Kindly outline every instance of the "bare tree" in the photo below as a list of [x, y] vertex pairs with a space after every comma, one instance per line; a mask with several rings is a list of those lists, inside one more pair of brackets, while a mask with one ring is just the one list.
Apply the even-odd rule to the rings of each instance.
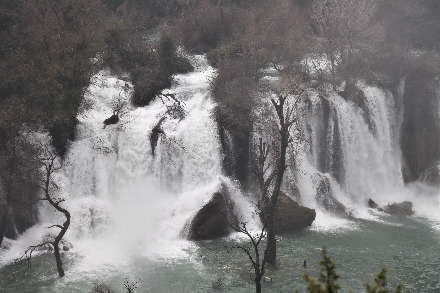
[[[276, 259], [276, 245], [274, 221], [276, 209], [285, 172], [288, 166], [286, 162], [288, 154], [287, 153], [289, 146], [292, 142], [299, 143], [302, 139], [302, 133], [299, 131], [292, 131], [292, 127], [299, 129], [301, 113], [300, 106], [305, 90], [303, 86], [304, 82], [303, 76], [299, 73], [293, 74], [281, 81], [280, 86], [284, 80], [286, 85], [274, 96], [270, 100], [276, 115], [274, 120], [275, 129], [271, 130], [273, 151], [270, 153], [270, 146], [260, 137], [257, 152], [257, 160], [256, 165], [253, 171], [257, 178], [260, 191], [259, 209], [263, 212], [260, 218], [266, 224], [267, 236], [267, 245], [268, 249], [267, 262], [275, 265]], [[289, 156], [296, 156], [293, 151]]]
[[38, 201], [46, 201], [54, 208], [65, 216], [65, 222], [62, 224], [55, 224], [47, 228], [59, 228], [60, 230], [58, 234], [52, 239], [54, 240], [45, 241], [39, 244], [31, 246], [26, 250], [24, 255], [20, 258], [21, 260], [24, 256], [30, 264], [32, 257], [32, 253], [37, 249], [50, 244], [54, 250], [54, 255], [56, 260], [57, 270], [60, 277], [65, 275], [60, 254], [60, 248], [59, 246], [60, 242], [69, 228], [71, 216], [68, 210], [62, 207], [60, 204], [66, 200], [60, 197], [56, 198], [53, 194], [53, 191], [59, 189], [53, 178], [55, 173], [62, 168], [62, 164], [60, 161], [59, 153], [50, 150], [47, 146], [40, 144], [41, 148], [41, 155], [39, 159], [43, 170], [43, 177], [40, 181], [41, 183], [38, 187], [43, 191], [43, 195]]
[[[112, 108], [113, 114], [108, 118], [103, 121], [104, 125], [104, 127], [111, 124], [117, 124], [119, 121], [120, 116], [124, 115], [127, 111], [127, 102], [121, 94], [121, 92], [120, 92], [117, 97], [113, 99], [112, 104]], [[125, 94], [126, 92], [126, 95], [128, 91], [128, 87], [127, 83], [124, 87]]]
[[368, 48], [374, 47], [375, 44], [383, 39], [384, 33], [384, 29], [382, 24], [374, 20], [376, 9], [376, 1], [364, 0], [314, 0], [312, 8], [313, 10], [312, 17], [314, 25], [319, 35], [323, 40], [324, 51], [330, 62], [331, 75], [331, 79], [333, 90], [336, 90], [336, 71], [338, 63], [351, 63], [353, 60], [353, 52], [364, 52]]
[[[271, 163], [267, 162], [270, 149], [260, 138], [258, 149], [259, 153], [257, 167], [254, 171], [258, 179], [261, 195], [260, 207], [263, 212], [263, 222], [267, 224], [267, 245], [268, 249], [267, 262], [274, 264], [276, 261], [276, 244], [274, 224], [275, 211], [285, 171], [287, 169], [286, 160], [287, 149], [292, 139], [290, 130], [293, 125], [298, 123], [297, 108], [302, 93], [300, 93], [290, 105], [288, 101], [289, 95], [279, 94], [277, 99], [272, 98], [271, 102], [275, 109], [277, 116], [278, 132], [276, 136], [279, 143], [279, 149], [275, 150], [273, 162]], [[266, 174], [271, 167], [272, 169], [268, 177]]]
[[[248, 237], [249, 241], [246, 245], [238, 245], [232, 246], [229, 250], [226, 246], [228, 253], [232, 249], [239, 249], [243, 251], [248, 257], [251, 263], [250, 278], [255, 283], [256, 293], [261, 293], [261, 281], [266, 269], [267, 259], [270, 245], [266, 246], [263, 252], [263, 255], [260, 255], [260, 251], [259, 246], [261, 242], [266, 236], [266, 223], [264, 223], [262, 228], [260, 232], [254, 235], [247, 229], [245, 222], [237, 222], [239, 223], [229, 225], [237, 232], [242, 233]], [[253, 271], [254, 275], [252, 278], [252, 272]]]
[[23, 35], [16, 36], [21, 47], [24, 51], [20, 60], [15, 64], [31, 82], [25, 84], [26, 98], [30, 100], [33, 108], [41, 110], [45, 115], [45, 125], [51, 134], [56, 149], [64, 149], [68, 139], [72, 138], [76, 122], [75, 118], [82, 100], [84, 93], [99, 62], [97, 57], [102, 50], [102, 43], [105, 15], [104, 17], [102, 2], [95, 0], [40, 0], [36, 1], [20, 1], [22, 8]]

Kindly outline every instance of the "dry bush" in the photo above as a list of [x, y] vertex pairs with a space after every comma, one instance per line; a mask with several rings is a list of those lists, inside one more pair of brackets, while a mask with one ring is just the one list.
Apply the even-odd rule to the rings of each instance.
[[284, 67], [289, 64], [297, 63], [308, 52], [311, 45], [310, 31], [309, 27], [310, 19], [306, 9], [289, 0], [278, 0], [260, 4], [246, 20], [246, 31], [244, 35], [244, 41], [258, 51], [260, 56], [265, 59], [265, 63], [269, 65], [283, 65]]
[[224, 42], [232, 40], [243, 29], [242, 20], [245, 12], [242, 8], [235, 5], [217, 5], [207, 0], [203, 0], [198, 4], [187, 9], [182, 13], [182, 17], [175, 22], [172, 27], [172, 33], [186, 49], [195, 52], [207, 52], [218, 47]]
[[116, 291], [115, 291], [108, 286], [100, 282], [95, 282], [91, 290], [90, 289], [90, 293], [116, 293]]

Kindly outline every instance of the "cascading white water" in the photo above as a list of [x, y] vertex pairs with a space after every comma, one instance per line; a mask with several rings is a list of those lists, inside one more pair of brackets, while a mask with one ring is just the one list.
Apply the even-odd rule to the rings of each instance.
[[[196, 56], [192, 59], [195, 66], [194, 72], [174, 76], [172, 87], [162, 93], [169, 95], [157, 98], [146, 107], [138, 108], [131, 107], [129, 101], [133, 89], [130, 83], [113, 76], [105, 70], [95, 75], [87, 91], [79, 114], [75, 141], [71, 143], [65, 158], [66, 163], [58, 176], [65, 207], [72, 213], [71, 225], [65, 237], [83, 259], [74, 270], [102, 269], [105, 264], [113, 266], [124, 266], [130, 259], [124, 256], [136, 252], [152, 259], [183, 256], [193, 244], [182, 237], [182, 230], [200, 208], [210, 200], [212, 194], [223, 185], [227, 188], [239, 214], [247, 222], [253, 222], [251, 205], [235, 184], [221, 174], [221, 149], [216, 125], [211, 114], [215, 105], [210, 95], [210, 81], [215, 75], [215, 70], [209, 66], [205, 56]], [[63, 220], [49, 207], [43, 207], [41, 223], [27, 231], [1, 259], [6, 262], [22, 254], [28, 245], [37, 244], [50, 230], [43, 228]], [[153, 129], [164, 116], [159, 126], [162, 131], [153, 156], [150, 138]], [[175, 104], [170, 94], [178, 100], [185, 115], [172, 116], [166, 111]], [[118, 124], [104, 126], [103, 121], [111, 116], [121, 104]]]
[[[175, 76], [172, 88], [163, 92], [174, 95], [180, 102], [185, 113], [184, 117], [173, 117], [167, 113], [167, 106], [172, 105], [175, 101], [164, 96], [155, 100], [147, 107], [132, 109], [128, 102], [131, 89], [131, 85], [102, 72], [95, 79], [104, 81], [104, 85], [94, 82], [85, 98], [85, 103], [91, 105], [89, 109], [85, 109], [78, 118], [81, 122], [77, 130], [79, 138], [72, 146], [67, 157], [72, 164], [65, 169], [69, 193], [79, 204], [72, 209], [78, 209], [77, 226], [73, 230], [77, 232], [86, 228], [94, 229], [92, 221], [109, 222], [118, 232], [118, 236], [133, 243], [160, 242], [158, 238], [177, 239], [184, 225], [207, 200], [216, 189], [221, 175], [220, 148], [215, 123], [211, 117], [214, 104], [210, 96], [210, 80], [215, 73], [203, 56], [195, 56], [196, 69], [193, 73]], [[103, 121], [111, 115], [115, 102], [127, 104], [118, 124], [103, 127]], [[150, 140], [152, 130], [164, 116], [166, 118], [159, 124], [163, 132], [159, 138], [154, 156]], [[112, 207], [106, 212], [101, 212], [106, 208], [96, 208], [96, 205]], [[87, 202], [94, 206], [86, 207]]]
[[393, 127], [396, 123], [394, 98], [391, 93], [372, 87], [368, 87], [365, 83], [359, 82], [358, 86], [363, 92], [365, 96], [366, 111], [370, 121], [370, 126], [362, 115], [361, 109], [352, 103], [346, 101], [336, 94], [328, 97], [334, 117], [329, 118], [336, 120], [342, 153], [341, 157], [344, 174], [340, 183], [349, 196], [357, 201], [366, 201], [370, 197], [379, 197], [383, 193], [403, 187], [400, 161], [401, 157], [400, 149], [397, 144], [398, 134], [393, 133]]
[[400, 128], [403, 118], [403, 95], [404, 81], [398, 87], [394, 96], [390, 91], [368, 85], [360, 80], [355, 86], [362, 92], [362, 99], [355, 101], [346, 100], [333, 91], [321, 92], [311, 89], [307, 91], [307, 98], [300, 111], [302, 115], [302, 130], [307, 138], [306, 142], [295, 146], [296, 154], [290, 157], [290, 164], [298, 168], [298, 172], [290, 169], [288, 182], [296, 182], [301, 191], [301, 200], [304, 205], [319, 209], [314, 226], [318, 228], [330, 229], [334, 226], [343, 226], [348, 223], [330, 217], [316, 202], [317, 187], [323, 178], [328, 178], [332, 196], [345, 205], [353, 216], [371, 219], [372, 215], [368, 212], [366, 203], [370, 197], [381, 205], [408, 200], [413, 202], [416, 215], [428, 218], [436, 223], [440, 221], [438, 210], [439, 206], [438, 191], [428, 189], [417, 184], [405, 186], [403, 181], [400, 142]]
[[[42, 269], [20, 276], [41, 292], [86, 292], [97, 279], [120, 289], [123, 278], [140, 279], [141, 292], [212, 291], [211, 282], [225, 275], [226, 290], [248, 292], [252, 284], [247, 278], [238, 278], [249, 266], [242, 254], [232, 256], [224, 251], [223, 244], [235, 244], [237, 234], [228, 239], [196, 244], [186, 241], [181, 233], [187, 223], [210, 198], [212, 193], [226, 186], [241, 218], [252, 229], [258, 227], [251, 202], [241, 194], [239, 186], [221, 175], [221, 153], [216, 126], [211, 116], [214, 105], [209, 93], [209, 78], [216, 73], [202, 56], [196, 56], [194, 62], [197, 66], [195, 72], [175, 76], [172, 88], [163, 92], [173, 94], [182, 102], [186, 115], [182, 120], [167, 115], [165, 103], [173, 103], [165, 97], [156, 100], [146, 107], [134, 109], [127, 104], [121, 112], [119, 124], [104, 126], [102, 121], [112, 115], [114, 106], [128, 101], [132, 88], [131, 84], [116, 78], [104, 71], [96, 75], [82, 106], [75, 140], [70, 147], [66, 159], [67, 164], [57, 178], [67, 207], [72, 213], [72, 225], [65, 238], [74, 246], [62, 257], [68, 272], [64, 278], [57, 278], [48, 254], [34, 260]], [[290, 240], [283, 235], [278, 247], [282, 260], [280, 269], [267, 271], [274, 276], [273, 289], [292, 291], [300, 279], [303, 258], [318, 260], [317, 247], [327, 244], [340, 253], [337, 260], [345, 267], [344, 276], [359, 277], [356, 268], [368, 261], [368, 272], [376, 271], [376, 265], [393, 254], [394, 269], [402, 267], [402, 278], [407, 278], [409, 265], [416, 269], [413, 275], [426, 274], [422, 281], [437, 279], [436, 254], [437, 234], [410, 218], [396, 224], [394, 219], [384, 225], [368, 221], [351, 221], [335, 217], [322, 210], [316, 202], [316, 180], [328, 178], [333, 196], [353, 211], [356, 217], [367, 218], [365, 201], [369, 196], [382, 205], [394, 201], [413, 200], [417, 215], [430, 215], [440, 223], [438, 190], [433, 190], [431, 197], [415, 201], [420, 185], [403, 188], [398, 137], [402, 109], [390, 92], [360, 82], [357, 86], [365, 95], [365, 106], [361, 107], [335, 94], [324, 94], [308, 89], [308, 103], [299, 110], [304, 119], [298, 127], [304, 127], [308, 140], [289, 149], [289, 166], [282, 190], [299, 187], [302, 204], [317, 209], [317, 217], [312, 229]], [[25, 232], [17, 241], [6, 240], [7, 249], [0, 249], [0, 268], [9, 275], [3, 282], [16, 293], [28, 285], [15, 286], [14, 279], [19, 265], [7, 265], [30, 245], [38, 243], [49, 231], [46, 226], [62, 222], [62, 217], [46, 206], [42, 211], [41, 223]], [[267, 104], [260, 109], [263, 123], [257, 127], [254, 139], [261, 137], [269, 143], [277, 126], [272, 106], [265, 96]], [[150, 139], [151, 132], [163, 116], [167, 117], [160, 126], [163, 130], [153, 156]], [[408, 241], [399, 236], [421, 231], [417, 244], [399, 251]], [[434, 260], [429, 269], [419, 258], [419, 252]], [[325, 233], [329, 230], [350, 227], [349, 233]], [[353, 265], [355, 259], [362, 259], [362, 264]], [[207, 261], [200, 258], [201, 253], [205, 254]], [[358, 225], [361, 231], [351, 228]]]
[[[362, 106], [346, 100], [334, 92], [321, 93], [315, 90], [307, 90], [307, 100], [300, 111], [304, 112], [302, 130], [306, 133], [307, 141], [300, 146], [296, 146], [298, 153], [294, 158], [296, 165], [299, 169], [295, 176], [292, 170], [291, 180], [296, 180], [301, 190], [302, 202], [307, 205], [318, 208], [315, 201], [316, 189], [322, 176], [327, 177], [330, 183], [333, 196], [350, 209], [365, 209], [367, 200], [371, 198], [382, 204], [389, 203], [390, 199], [395, 197], [404, 187], [401, 169], [401, 153], [399, 145], [399, 133], [401, 120], [399, 108], [395, 103], [402, 97], [394, 97], [390, 92], [376, 87], [368, 86], [365, 82], [359, 81], [356, 86], [363, 94]], [[358, 211], [353, 211], [357, 216], [361, 216]]]
[[[332, 196], [347, 207], [351, 214], [358, 217], [371, 218], [366, 205], [370, 197], [382, 205], [408, 199], [403, 193], [404, 186], [401, 162], [402, 155], [399, 142], [403, 111], [402, 103], [404, 82], [397, 88], [395, 96], [388, 90], [368, 85], [363, 81], [358, 81], [356, 87], [359, 92], [356, 100], [347, 100], [329, 88], [326, 92], [313, 89], [306, 89], [304, 102], [298, 104], [298, 112], [299, 123], [292, 128], [291, 135], [293, 139], [300, 130], [307, 139], [299, 143], [293, 143], [288, 150], [288, 162], [290, 167], [286, 172], [286, 179], [284, 183], [284, 189], [294, 196], [296, 185], [300, 190], [300, 198], [292, 198], [300, 201], [306, 206], [318, 209], [317, 218], [313, 226], [327, 229], [331, 226], [345, 223], [336, 219], [329, 220], [325, 211], [318, 205], [316, 197], [317, 189], [324, 177], [329, 182]], [[270, 121], [276, 121], [276, 116], [270, 103], [264, 104], [256, 111], [256, 115], [264, 117], [256, 121], [254, 138], [262, 137], [267, 143], [272, 139], [269, 132], [276, 133], [270, 126]], [[278, 78], [269, 77], [269, 82], [272, 86], [278, 82]], [[291, 96], [287, 102], [292, 104], [297, 97]], [[263, 99], [271, 95], [269, 91]]]

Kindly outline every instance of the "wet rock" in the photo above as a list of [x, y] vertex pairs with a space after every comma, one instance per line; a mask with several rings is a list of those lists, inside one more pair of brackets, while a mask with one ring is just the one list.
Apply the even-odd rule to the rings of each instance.
[[301, 206], [286, 195], [284, 193], [280, 192], [275, 212], [274, 223], [275, 234], [280, 234], [288, 232], [300, 231], [305, 229], [311, 226], [316, 217], [316, 210]]
[[409, 166], [407, 161], [403, 155], [401, 157], [401, 167], [402, 175], [405, 183], [406, 182], [411, 182], [415, 180], [414, 175], [413, 175], [411, 170]]
[[104, 125], [117, 124], [119, 121], [119, 116], [117, 114], [113, 114], [112, 116], [104, 120]]
[[368, 201], [368, 207], [375, 209], [379, 207], [379, 205], [374, 201], [370, 198]]
[[440, 187], [440, 168], [439, 166], [435, 166], [428, 169], [421, 174], [419, 178], [420, 181], [430, 186], [436, 187]]
[[163, 116], [153, 128], [150, 135], [150, 143], [153, 157], [155, 155], [155, 151], [160, 135], [165, 135], [165, 133], [161, 127], [161, 125], [166, 118], [164, 117]]
[[332, 192], [329, 179], [325, 176], [317, 172], [314, 177], [314, 185], [316, 189], [315, 194], [315, 199], [319, 207], [320, 207], [324, 210], [336, 215], [343, 217], [350, 217], [345, 206], [336, 199], [332, 194]]
[[205, 240], [211, 240], [226, 236], [230, 234], [233, 231], [229, 223], [236, 223], [237, 219], [233, 212], [234, 203], [231, 200], [226, 187], [223, 183], [219, 191], [214, 193], [210, 201], [200, 209], [190, 223], [189, 228], [188, 239], [196, 241]]
[[[54, 242], [55, 238], [56, 237], [52, 234], [45, 234], [47, 235], [43, 236], [40, 242], [41, 243], [43, 243], [48, 242], [48, 243], [41, 247], [37, 248], [37, 251], [46, 251], [51, 252], [55, 249], [54, 248], [52, 244]], [[71, 243], [63, 239], [61, 239], [58, 246], [60, 251], [69, 251], [73, 247]]]
[[384, 207], [379, 209], [385, 213], [396, 216], [409, 216], [414, 214], [412, 207], [413, 206], [412, 202], [405, 201], [401, 203], [396, 203], [390, 204]]
[[421, 67], [415, 67], [406, 74], [403, 96], [403, 121], [401, 127], [401, 135], [400, 142], [402, 154], [406, 160], [408, 166], [415, 179], [420, 178], [422, 173], [429, 168], [432, 167], [432, 163], [440, 160], [440, 124], [434, 121], [438, 121], [438, 81], [435, 80], [435, 75]]

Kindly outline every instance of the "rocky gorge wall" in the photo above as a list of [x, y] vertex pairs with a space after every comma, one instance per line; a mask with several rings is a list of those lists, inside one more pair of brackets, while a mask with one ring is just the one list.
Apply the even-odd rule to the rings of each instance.
[[401, 137], [401, 147], [404, 161], [407, 165], [407, 172], [404, 173], [406, 182], [417, 180], [423, 172], [432, 167], [437, 166], [440, 159], [440, 123], [439, 116], [440, 110], [439, 99], [440, 95], [438, 79], [432, 77], [421, 71], [415, 71], [406, 77], [403, 99], [404, 105], [404, 110]]

